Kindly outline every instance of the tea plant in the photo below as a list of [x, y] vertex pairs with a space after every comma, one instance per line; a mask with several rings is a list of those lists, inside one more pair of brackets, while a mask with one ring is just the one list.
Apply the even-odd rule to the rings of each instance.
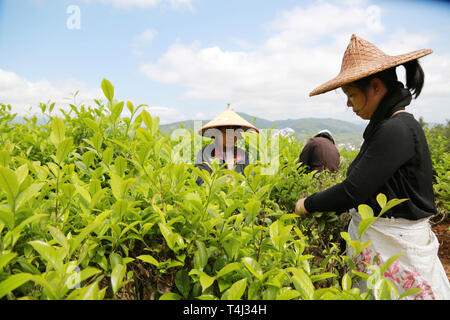
[[447, 218], [450, 207], [450, 190], [449, 186], [450, 180], [449, 174], [450, 170], [450, 145], [449, 141], [450, 135], [450, 122], [448, 119], [446, 125], [438, 125], [431, 129], [426, 126], [424, 130], [430, 150], [433, 167], [434, 179], [435, 180], [433, 185], [436, 197], [436, 202], [438, 207], [438, 211], [441, 216], [440, 219], [443, 220]]
[[[159, 117], [154, 117], [141, 105], [136, 107], [130, 102], [122, 102], [114, 100], [114, 88], [109, 81], [103, 80], [101, 85], [106, 101], [95, 100], [96, 106], [70, 105], [70, 111], [60, 110], [60, 116], [54, 115], [54, 104], [40, 104], [46, 119], [40, 124], [36, 116], [15, 124], [10, 105], [1, 105], [0, 112], [0, 204], [0, 299], [311, 299], [394, 299], [419, 292], [414, 290], [399, 295], [393, 285], [382, 275], [396, 257], [381, 266], [374, 266], [370, 275], [357, 273], [344, 245], [358, 252], [367, 245], [342, 233], [348, 222], [348, 215], [338, 216], [332, 212], [314, 214], [301, 219], [293, 213], [295, 203], [301, 196], [315, 192], [341, 181], [350, 159], [345, 159], [342, 171], [336, 174], [324, 172], [318, 175], [306, 174], [297, 161], [302, 144], [280, 136], [279, 170], [273, 175], [263, 174], [267, 165], [260, 161], [246, 167], [244, 176], [212, 162], [212, 175], [195, 167], [192, 163], [180, 161], [179, 147], [180, 141], [159, 131]], [[376, 289], [363, 293], [353, 286], [354, 281], [361, 280], [376, 284]], [[362, 233], [376, 218], [363, 207]], [[387, 210], [399, 201], [379, 200], [381, 210]], [[186, 144], [191, 144], [195, 133], [190, 131]], [[206, 182], [201, 186], [196, 185], [198, 175]], [[130, 117], [121, 117], [125, 105]]]

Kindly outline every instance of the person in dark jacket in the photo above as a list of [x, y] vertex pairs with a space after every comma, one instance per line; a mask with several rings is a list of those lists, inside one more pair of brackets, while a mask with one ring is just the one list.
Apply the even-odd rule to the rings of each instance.
[[335, 172], [339, 170], [340, 159], [340, 155], [330, 131], [326, 130], [321, 130], [314, 136], [307, 141], [300, 155], [299, 160], [303, 165], [307, 166], [307, 171], [312, 171], [316, 170], [319, 172], [324, 170], [328, 170], [332, 172]]
[[[241, 133], [248, 130], [254, 130], [260, 132], [257, 128], [241, 117], [230, 108], [228, 108], [207, 124], [199, 131], [200, 135], [215, 139], [214, 142], [202, 148], [198, 154], [195, 163], [195, 167], [205, 170], [210, 174], [213, 172], [210, 166], [212, 159], [218, 159], [221, 166], [226, 164], [226, 168], [234, 171], [238, 173], [244, 174], [244, 169], [250, 164], [248, 154], [242, 149], [235, 146], [238, 139], [242, 138]], [[199, 176], [196, 181], [199, 186], [204, 183], [203, 179]]]
[[[432, 53], [432, 49], [424, 49], [397, 56], [388, 55], [369, 42], [353, 34], [350, 43], [345, 51], [340, 72], [338, 76], [313, 90], [309, 96], [320, 94], [340, 87], [347, 97], [347, 106], [353, 109], [355, 115], [370, 122], [363, 133], [364, 141], [359, 153], [349, 167], [346, 178], [343, 182], [299, 200], [294, 211], [301, 216], [316, 212], [333, 211], [339, 213], [351, 210], [352, 216], [348, 229], [349, 237], [365, 242], [371, 242], [370, 246], [358, 252], [350, 246], [347, 254], [353, 259], [358, 271], [367, 270], [367, 264], [384, 264], [392, 255], [401, 254], [394, 265], [384, 276], [394, 284], [399, 294], [411, 288], [422, 288], [421, 292], [409, 297], [413, 299], [450, 299], [450, 286], [445, 272], [437, 255], [439, 244], [429, 224], [429, 218], [437, 212], [434, 199], [432, 166], [430, 154], [424, 133], [418, 121], [404, 109], [421, 93], [424, 82], [424, 72], [417, 59]], [[385, 200], [402, 199], [406, 200], [388, 211], [367, 228], [362, 236], [358, 227], [364, 217], [355, 210], [362, 204], [368, 204], [377, 217], [384, 202], [382, 196], [378, 198], [379, 194], [385, 194]], [[402, 65], [406, 70], [406, 86], [397, 79], [396, 67]], [[360, 289], [365, 291], [365, 282], [361, 283]]]

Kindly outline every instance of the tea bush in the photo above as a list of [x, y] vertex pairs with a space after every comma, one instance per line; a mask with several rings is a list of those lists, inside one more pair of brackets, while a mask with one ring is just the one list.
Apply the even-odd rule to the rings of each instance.
[[[392, 283], [382, 275], [396, 257], [379, 266], [371, 266], [374, 271], [370, 276], [357, 272], [351, 258], [346, 255], [345, 245], [353, 248], [356, 255], [369, 245], [350, 238], [345, 231], [349, 215], [336, 216], [333, 212], [313, 214], [300, 220], [293, 212], [296, 201], [303, 195], [310, 194], [341, 181], [354, 153], [343, 159], [343, 170], [336, 174], [324, 172], [314, 176], [298, 165], [301, 143], [284, 137], [279, 137], [278, 169], [275, 174], [263, 174], [269, 165], [260, 161], [247, 167], [244, 176], [220, 167], [214, 161], [212, 176], [184, 160], [195, 157], [189, 147], [180, 153], [180, 146], [194, 146], [194, 133], [178, 139], [159, 132], [159, 120], [140, 106], [114, 100], [114, 87], [106, 80], [102, 80], [102, 88], [106, 98], [104, 102], [95, 100], [96, 106], [72, 105], [70, 111], [60, 111], [60, 116], [54, 116], [54, 104], [40, 104], [45, 119], [42, 124], [35, 116], [16, 124], [11, 106], [2, 104], [0, 110], [0, 255], [0, 299], [313, 299], [390, 299], [418, 293], [420, 289], [415, 288], [399, 295]], [[379, 289], [361, 293], [354, 285], [355, 281], [370, 281]], [[395, 199], [388, 201], [379, 194], [380, 208], [388, 209], [400, 201]], [[362, 224], [367, 227], [377, 219], [370, 211], [364, 218]], [[195, 183], [198, 175], [206, 182], [200, 187]], [[252, 147], [248, 135], [245, 146]], [[125, 106], [128, 116], [122, 116]]]
[[449, 174], [450, 170], [450, 121], [449, 119], [445, 125], [438, 125], [430, 129], [426, 124], [424, 129], [430, 150], [434, 173], [434, 188], [439, 214], [436, 219], [443, 220], [447, 218], [450, 207], [450, 178]]

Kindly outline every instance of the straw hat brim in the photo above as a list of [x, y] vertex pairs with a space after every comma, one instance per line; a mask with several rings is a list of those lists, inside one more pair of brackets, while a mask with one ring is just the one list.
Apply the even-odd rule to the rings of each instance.
[[361, 65], [346, 69], [340, 72], [339, 75], [319, 86], [310, 92], [309, 96], [312, 96], [324, 93], [338, 88], [371, 75], [405, 63], [409, 61], [417, 59], [432, 53], [432, 49], [421, 49], [405, 54], [394, 56], [386, 56], [380, 61], [374, 61]]
[[227, 109], [205, 125], [205, 126], [200, 129], [198, 133], [201, 135], [205, 135], [205, 132], [209, 129], [213, 128], [230, 127], [234, 127], [244, 130], [242, 131], [255, 130], [258, 134], [260, 130], [253, 125], [247, 121], [231, 109]]
[[247, 126], [240, 124], [227, 124], [225, 125], [212, 125], [206, 126], [199, 130], [199, 134], [202, 135], [209, 129], [213, 128], [217, 128], [219, 129], [222, 127], [236, 127], [236, 129], [241, 129], [246, 132], [246, 131], [253, 130], [259, 133], [259, 131], [256, 127], [252, 126]]

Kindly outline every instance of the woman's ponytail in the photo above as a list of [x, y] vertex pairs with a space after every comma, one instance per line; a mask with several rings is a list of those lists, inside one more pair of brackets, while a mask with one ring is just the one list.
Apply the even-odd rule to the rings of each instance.
[[[424, 72], [422, 68], [419, 63], [418, 59], [415, 59], [402, 64], [406, 70], [406, 86], [411, 93], [414, 98], [417, 98], [420, 94], [422, 90], [424, 83]], [[358, 80], [353, 83], [355, 85], [363, 91], [369, 86], [370, 82], [373, 78], [378, 78], [384, 83], [387, 88], [390, 88], [398, 81], [396, 71], [397, 66], [395, 66], [377, 73]]]
[[420, 94], [424, 84], [424, 73], [422, 68], [419, 63], [418, 58], [407, 62], [403, 64], [406, 70], [406, 86], [410, 91], [414, 98], [417, 98]]

